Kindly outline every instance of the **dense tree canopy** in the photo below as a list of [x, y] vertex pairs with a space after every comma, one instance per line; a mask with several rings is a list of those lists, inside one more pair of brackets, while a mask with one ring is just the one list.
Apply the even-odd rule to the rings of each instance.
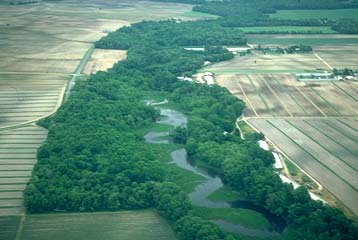
[[[227, 234], [211, 223], [193, 215], [188, 198], [178, 186], [168, 180], [166, 165], [159, 162], [156, 153], [144, 140], [139, 130], [155, 122], [159, 114], [153, 107], [145, 105], [144, 101], [148, 93], [166, 95], [169, 100], [177, 104], [190, 118], [186, 129], [178, 129], [176, 139], [184, 143], [191, 158], [195, 161], [202, 161], [224, 172], [224, 182], [245, 193], [256, 203], [264, 206], [278, 216], [284, 216], [288, 223], [298, 229], [300, 239], [355, 239], [357, 233], [351, 222], [339, 211], [315, 202], [311, 201], [305, 189], [293, 190], [291, 186], [282, 183], [272, 169], [272, 156], [259, 148], [254, 141], [242, 141], [238, 136], [223, 133], [234, 132], [236, 118], [241, 115], [245, 103], [230, 94], [226, 89], [218, 86], [211, 86], [190, 82], [178, 81], [177, 77], [191, 75], [208, 60], [214, 62], [231, 59], [232, 55], [219, 45], [246, 42], [241, 32], [230, 28], [225, 28], [212, 21], [207, 21], [196, 23], [177, 23], [173, 21], [142, 22], [110, 34], [96, 43], [97, 47], [105, 48], [128, 49], [128, 60], [117, 63], [108, 72], [98, 72], [86, 81], [78, 82], [68, 100], [55, 115], [42, 121], [41, 125], [49, 129], [48, 139], [38, 152], [38, 163], [25, 193], [25, 202], [28, 210], [32, 212], [63, 210], [75, 211], [132, 209], [154, 207], [172, 223], [180, 239], [206, 240], [231, 239]], [[187, 51], [182, 47], [188, 44], [204, 46], [209, 45], [203, 52]], [[212, 27], [220, 37], [210, 37], [206, 31]]]

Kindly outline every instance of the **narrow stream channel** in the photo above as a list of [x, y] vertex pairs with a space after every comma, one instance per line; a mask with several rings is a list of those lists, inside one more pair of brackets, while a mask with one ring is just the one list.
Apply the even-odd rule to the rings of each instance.
[[[284, 220], [272, 214], [267, 210], [248, 201], [242, 201], [228, 202], [224, 201], [216, 202], [206, 199], [210, 194], [224, 186], [221, 178], [211, 174], [204, 169], [192, 165], [188, 160], [186, 149], [182, 148], [174, 151], [171, 153], [172, 163], [183, 169], [190, 171], [205, 178], [206, 180], [197, 186], [193, 192], [188, 195], [192, 203], [197, 206], [211, 208], [238, 208], [249, 209], [261, 213], [269, 221], [271, 226], [269, 230], [250, 228], [240, 225], [231, 223], [221, 219], [217, 219], [212, 221], [220, 226], [227, 231], [244, 235], [256, 237], [268, 237], [277, 236], [282, 232], [285, 227], [285, 223]], [[187, 117], [180, 112], [171, 109], [156, 107], [160, 112], [163, 118], [157, 121], [157, 123], [165, 124], [173, 126], [173, 127], [186, 126], [187, 122]], [[144, 137], [146, 142], [158, 144], [168, 144], [170, 140], [161, 139], [161, 137], [169, 135], [169, 132], [149, 132]]]

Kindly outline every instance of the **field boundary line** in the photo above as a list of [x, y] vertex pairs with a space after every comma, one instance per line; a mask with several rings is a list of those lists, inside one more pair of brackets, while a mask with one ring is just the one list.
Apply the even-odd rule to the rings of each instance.
[[291, 117], [293, 117], [292, 113], [290, 112], [286, 106], [285, 106], [280, 98], [270, 85], [266, 79], [261, 75], [260, 74], [261, 78], [265, 84], [273, 94], [278, 101], [283, 107], [289, 115]]
[[[305, 110], [301, 105], [299, 102], [299, 101], [296, 100], [294, 96], [293, 98], [293, 95], [289, 94], [288, 95], [303, 112], [306, 115], [304, 116], [308, 116], [307, 112]], [[276, 83], [280, 86], [281, 86], [280, 82], [277, 79], [274, 74], [271, 74], [272, 77]], [[287, 76], [283, 74], [284, 78], [287, 79], [286, 77]]]
[[22, 215], [19, 223], [15, 238], [15, 240], [20, 240], [22, 235], [24, 224], [26, 216], [24, 215]]
[[85, 67], [89, 61], [95, 49], [95, 48], [94, 44], [92, 44], [85, 54], [81, 60], [81, 61], [77, 67], [71, 79], [67, 82], [64, 95], [63, 98], [64, 101], [66, 101], [70, 95], [72, 89], [78, 76], [80, 76], [82, 73]]
[[358, 99], [353, 96], [345, 90], [342, 88], [337, 84], [333, 81], [332, 80], [333, 85], [340, 90], [345, 94], [353, 99], [357, 102], [358, 102]]
[[323, 63], [331, 70], [333, 70], [333, 67], [331, 66], [323, 59], [316, 53], [313, 54]]
[[269, 119], [267, 122], [276, 129], [280, 132], [285, 136], [291, 140], [297, 146], [302, 150], [312, 157], [314, 159], [321, 165], [332, 173], [340, 179], [346, 183], [354, 190], [357, 192], [358, 192], [358, 189], [346, 180], [340, 176], [336, 174], [333, 170], [328, 167], [327, 166], [327, 165], [323, 163], [312, 154], [299, 144], [293, 139], [289, 136], [283, 131], [281, 130], [272, 123], [271, 122]]
[[[265, 135], [265, 139], [271, 143], [273, 147], [285, 157], [292, 163], [302, 172], [309, 177], [312, 181], [316, 183], [318, 187], [318, 190], [322, 191], [323, 187], [314, 177], [309, 174], [303, 169], [294, 161], [292, 159], [289, 155], [275, 144], [270, 138]], [[247, 124], [257, 132], [259, 133], [263, 133], [260, 131], [255, 127], [248, 121], [250, 119], [243, 119]], [[268, 120], [262, 119], [266, 121]], [[292, 141], [291, 138], [290, 140]]]
[[254, 89], [256, 93], [257, 94], [258, 94], [260, 98], [263, 102], [265, 106], [269, 113], [273, 116], [275, 116], [271, 111], [271, 110], [268, 106], [266, 102], [259, 91], [258, 91], [256, 87], [253, 83], [251, 77], [250, 78], [249, 74], [246, 74], [247, 77], [250, 82], [251, 85]]
[[[324, 110], [322, 110], [308, 97], [307, 96], [300, 88], [294, 85], [293, 85], [300, 94], [315, 107], [324, 117], [328, 117], [327, 116], [323, 111]], [[291, 78], [290, 80], [289, 78], [288, 80], [292, 82]]]
[[308, 121], [304, 119], [301, 120], [303, 121], [307, 124], [309, 125], [317, 131], [324, 135], [332, 141], [336, 143], [336, 144], [340, 146], [352, 154], [355, 155], [355, 153], [351, 152], [351, 150], [347, 148], [338, 141], [337, 141], [333, 138], [328, 135], [323, 131], [317, 127], [313, 125], [313, 124]]
[[324, 97], [317, 91], [312, 87], [309, 88], [318, 96], [332, 109], [340, 116], [344, 115], [342, 114], [337, 110], [335, 106], [334, 106]]
[[339, 119], [336, 119], [344, 125], [356, 132], [358, 132], [356, 129], [343, 121]]
[[306, 133], [300, 129], [292, 123], [290, 121], [286, 120], [285, 121], [295, 129], [301, 133], [312, 141], [318, 145], [323, 149], [338, 159], [345, 164], [350, 168], [351, 168], [356, 172], [358, 172], [356, 168], [349, 163], [348, 163], [340, 157], [333, 152], [329, 150], [324, 146], [320, 143], [315, 140], [315, 139], [311, 137]]
[[254, 107], [248, 97], [246, 93], [242, 87], [236, 74], [234, 74], [235, 81], [236, 79], [237, 81], [237, 82], [243, 94], [247, 101], [247, 103], [248, 103], [255, 114], [257, 116], [259, 116], [256, 111]]
[[[358, 142], [358, 141], [350, 136], [349, 136], [338, 129], [327, 121], [322, 121], [331, 128], [332, 128], [346, 137], [354, 142]], [[338, 120], [340, 119], [335, 119]]]

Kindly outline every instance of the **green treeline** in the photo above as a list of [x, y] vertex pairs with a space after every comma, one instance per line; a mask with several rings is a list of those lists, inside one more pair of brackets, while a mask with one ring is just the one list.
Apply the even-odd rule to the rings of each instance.
[[173, 20], [167, 20], [169, 21], [151, 22], [142, 22], [133, 24], [133, 27], [124, 27], [119, 29], [115, 32], [111, 33], [106, 37], [96, 43], [96, 47], [105, 48], [128, 49], [133, 45], [140, 46], [144, 43], [154, 46], [170, 47], [171, 46], [194, 46], [217, 45], [239, 45], [246, 44], [246, 40], [242, 31], [235, 29], [229, 29], [223, 27], [215, 21], [180, 22]]
[[[184, 0], [161, 0], [159, 1], [172, 2], [180, 2], [197, 4], [192, 10], [196, 11], [221, 16], [218, 21], [222, 26], [229, 27], [242, 27], [265, 26], [328, 26], [340, 33], [354, 34], [358, 33], [358, 21], [351, 19], [345, 19], [345, 15], [340, 19], [335, 21], [326, 19], [301, 19], [303, 20], [277, 19], [273, 18], [268, 14], [274, 14], [276, 10], [289, 9], [333, 9], [358, 8], [358, 3], [350, 1], [326, 0], [319, 0], [315, 1], [307, 0], [280, 0], [276, 1], [266, 0], [254, 0], [250, 1], [244, 0], [208, 1]], [[261, 33], [268, 33], [264, 31]]]
[[244, 194], [244, 196], [251, 200], [255, 203], [264, 207], [274, 214], [284, 218], [290, 227], [295, 229], [295, 239], [313, 239], [317, 240], [334, 239], [355, 239], [357, 236], [357, 230], [349, 220], [338, 210], [311, 199], [307, 190], [303, 187], [293, 190], [292, 186], [287, 184], [283, 184], [279, 177], [272, 169], [272, 155], [268, 152], [258, 150], [256, 145], [254, 146], [247, 142], [239, 144], [229, 142], [221, 143], [210, 141], [204, 142], [195, 140], [190, 134], [190, 129], [188, 134], [187, 147], [190, 151], [190, 158], [194, 161], [199, 161], [204, 162], [217, 169], [223, 175], [225, 183], [229, 185], [234, 189]]
[[[187, 129], [177, 129], [175, 139], [185, 145], [190, 157], [195, 161], [203, 161], [223, 172], [225, 182], [236, 189], [246, 193], [255, 203], [262, 205], [277, 215], [285, 218], [289, 225], [297, 229], [297, 239], [341, 239], [354, 240], [357, 236], [357, 230], [347, 218], [339, 211], [310, 200], [306, 190], [302, 188], [294, 191], [291, 186], [282, 183], [272, 169], [272, 155], [260, 149], [256, 143], [256, 139], [243, 141], [235, 133], [235, 121], [244, 108], [244, 103], [230, 94], [227, 90], [216, 85], [212, 86], [176, 80], [178, 76], [189, 76], [202, 67], [205, 61], [217, 62], [230, 59], [234, 56], [218, 45], [234, 42], [238, 44], [246, 41], [241, 31], [223, 27], [212, 21], [181, 23], [172, 20], [159, 22], [142, 22], [110, 34], [96, 43], [96, 47], [105, 48], [128, 49], [128, 60], [115, 64], [111, 70], [92, 75], [87, 81], [81, 81], [76, 84], [70, 97], [55, 115], [44, 120], [40, 124], [49, 129], [48, 139], [38, 152], [38, 162], [25, 192], [25, 202], [28, 212], [62, 211], [60, 210], [78, 211], [133, 209], [154, 207], [171, 222], [180, 240], [203, 240], [236, 239], [220, 230], [218, 226], [194, 215], [188, 198], [181, 188], [167, 179], [173, 179], [167, 166], [158, 160], [158, 152], [144, 142], [143, 135], [138, 133], [158, 120], [159, 114], [152, 106], [146, 106], [144, 102], [148, 95], [166, 95], [169, 100], [178, 105], [189, 118]], [[187, 44], [210, 45], [203, 52], [187, 51], [182, 47]], [[216, 35], [211, 37], [203, 29]]]

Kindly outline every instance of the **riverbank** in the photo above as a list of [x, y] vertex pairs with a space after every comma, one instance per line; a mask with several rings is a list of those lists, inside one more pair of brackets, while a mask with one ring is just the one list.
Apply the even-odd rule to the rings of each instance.
[[[168, 101], [154, 102], [156, 101], [146, 101], [160, 111], [161, 117], [152, 128], [147, 129], [147, 133], [144, 136], [145, 141], [161, 152], [160, 159], [166, 154], [165, 161], [172, 170], [177, 173], [186, 173], [185, 182], [180, 179], [173, 180], [187, 192], [191, 201], [194, 206], [193, 212], [198, 216], [202, 217], [215, 223], [225, 230], [249, 238], [274, 238], [279, 237], [284, 228], [284, 220], [276, 217], [271, 214], [266, 210], [246, 200], [241, 199], [237, 192], [225, 186], [220, 177], [211, 174], [203, 167], [193, 165], [188, 160], [186, 151], [182, 145], [174, 144], [171, 138], [171, 133], [177, 127], [185, 127], [188, 121], [186, 116], [180, 112], [167, 107]], [[209, 198], [214, 194], [214, 200]], [[230, 198], [225, 198], [226, 194]], [[187, 187], [190, 182], [190, 188]]]

